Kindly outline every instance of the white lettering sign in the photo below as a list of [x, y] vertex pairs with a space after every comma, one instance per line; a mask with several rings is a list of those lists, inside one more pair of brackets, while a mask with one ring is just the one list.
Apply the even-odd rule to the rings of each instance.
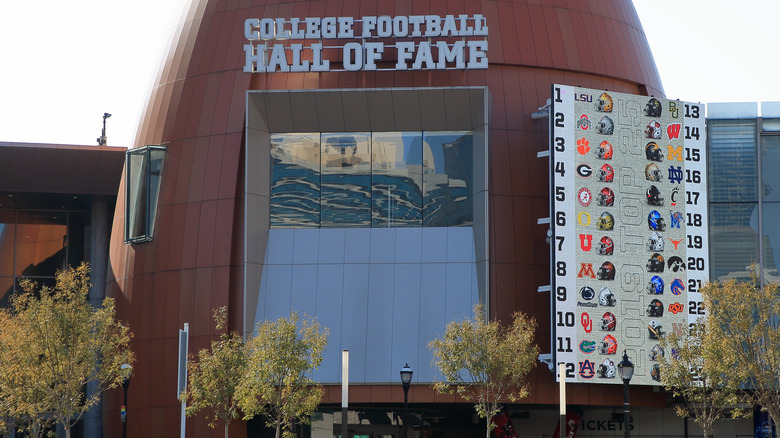
[[[484, 15], [478, 14], [470, 15], [462, 14], [442, 16], [433, 15], [405, 16], [365, 16], [357, 20], [352, 17], [260, 18], [248, 18], [244, 24], [244, 36], [248, 43], [244, 44], [245, 60], [244, 73], [352, 71], [478, 69], [488, 69], [488, 29]], [[341, 68], [331, 68], [331, 61], [322, 55], [334, 52], [327, 49], [335, 49], [341, 53]], [[333, 45], [325, 45], [324, 40], [342, 40], [346, 39], [360, 40]]]

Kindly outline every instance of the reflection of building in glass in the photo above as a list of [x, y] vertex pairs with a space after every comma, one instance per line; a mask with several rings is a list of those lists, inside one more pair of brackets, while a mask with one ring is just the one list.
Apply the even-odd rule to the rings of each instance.
[[271, 225], [276, 228], [363, 227], [404, 227], [437, 226], [441, 227], [470, 225], [473, 221], [472, 182], [472, 166], [473, 140], [470, 132], [393, 132], [371, 133], [276, 134], [271, 137]]
[[780, 103], [761, 103], [761, 118], [758, 114], [758, 105], [754, 103], [708, 104], [708, 115], [709, 185], [708, 190], [709, 200], [711, 279], [747, 278], [750, 264], [756, 263], [761, 265], [763, 278], [768, 281], [780, 281], [777, 263], [780, 259], [780, 223], [776, 219], [780, 211], [780, 181], [776, 169], [780, 168]]

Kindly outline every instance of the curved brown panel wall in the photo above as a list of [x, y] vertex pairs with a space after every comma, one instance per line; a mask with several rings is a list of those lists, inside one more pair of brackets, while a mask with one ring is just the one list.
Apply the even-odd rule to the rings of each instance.
[[[159, 200], [154, 241], [130, 246], [123, 244], [124, 186], [120, 190], [111, 242], [108, 294], [117, 298], [120, 318], [130, 323], [135, 335], [133, 347], [139, 359], [129, 392], [129, 436], [177, 436], [180, 406], [175, 398], [177, 331], [187, 321], [190, 325], [190, 352], [205, 347], [215, 334], [209, 309], [229, 304], [234, 327], [240, 327], [242, 295], [243, 181], [243, 138], [246, 89], [372, 88], [421, 86], [488, 86], [493, 99], [491, 127], [490, 200], [491, 300], [494, 316], [504, 319], [516, 308], [536, 315], [541, 327], [537, 340], [545, 351], [549, 342], [549, 297], [536, 292], [537, 286], [549, 283], [549, 248], [545, 241], [546, 228], [536, 224], [536, 218], [548, 216], [547, 161], [535, 157], [547, 145], [545, 122], [533, 121], [528, 116], [546, 102], [552, 82], [621, 92], [663, 95], [660, 80], [634, 8], [628, 0], [402, 1], [362, 2], [355, 0], [325, 0], [289, 3], [255, 0], [196, 0], [184, 17], [141, 120], [134, 146], [161, 144], [169, 146]], [[244, 74], [243, 25], [245, 18], [449, 14], [484, 14], [489, 28], [489, 69], [480, 71], [355, 72]], [[603, 385], [580, 385], [569, 402], [583, 404], [620, 404], [620, 387]], [[558, 403], [550, 372], [540, 366], [534, 374], [529, 403]], [[354, 402], [403, 401], [400, 387], [362, 386], [350, 394]], [[115, 411], [122, 395], [115, 391], [106, 402], [106, 431], [118, 431], [120, 426]], [[452, 399], [437, 397], [426, 387], [412, 388], [411, 402], [445, 401]], [[646, 405], [664, 403], [664, 395], [646, 389], [632, 398]], [[190, 436], [209, 436], [204, 420], [189, 421]], [[340, 402], [339, 388], [328, 388], [325, 402]]]

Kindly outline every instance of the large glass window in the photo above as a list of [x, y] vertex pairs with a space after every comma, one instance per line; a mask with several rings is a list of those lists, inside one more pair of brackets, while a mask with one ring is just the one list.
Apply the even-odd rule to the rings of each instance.
[[445, 227], [450, 226], [470, 225], [473, 219], [472, 190], [472, 161], [473, 138], [470, 132], [437, 132], [439, 133], [424, 133], [425, 153], [423, 159], [425, 168], [424, 175], [424, 205], [425, 215], [424, 222], [425, 226]]
[[422, 197], [423, 179], [422, 156], [422, 132], [396, 132], [394, 133], [374, 133], [372, 137], [372, 227], [422, 226]]
[[709, 157], [708, 182], [710, 238], [710, 276], [717, 281], [735, 277], [748, 278], [748, 266], [759, 261], [758, 216], [759, 186], [757, 135], [756, 119], [708, 119], [708, 149]]
[[780, 237], [780, 222], [778, 218], [780, 214], [780, 172], [776, 171], [780, 168], [780, 135], [773, 132], [769, 134], [761, 135], [760, 139], [762, 160], [761, 164], [762, 172], [761, 178], [762, 184], [762, 213], [763, 219], [762, 224], [764, 258], [763, 263], [765, 278], [771, 281], [778, 281], [780, 277]]
[[271, 227], [415, 227], [426, 226], [441, 227], [470, 225], [473, 221], [472, 183], [473, 141], [471, 132], [419, 132], [332, 133], [297, 133], [275, 134], [271, 135]]
[[301, 134], [278, 134], [271, 137], [271, 183], [270, 194], [273, 201], [270, 212], [272, 226], [281, 227], [318, 227], [320, 219], [320, 133], [303, 133]]
[[366, 227], [371, 225], [371, 150], [370, 133], [329, 133], [322, 135], [321, 147], [322, 151], [321, 204], [321, 227]]
[[146, 146], [126, 151], [126, 182], [125, 219], [125, 243], [134, 243], [148, 241], [152, 239], [162, 171], [166, 150], [165, 146]]
[[19, 284], [22, 278], [28, 278], [40, 284], [53, 285], [56, 272], [68, 266], [75, 266], [84, 259], [85, 226], [87, 227], [86, 212], [2, 210], [0, 214], [0, 307], [8, 306], [15, 290], [20, 291]]

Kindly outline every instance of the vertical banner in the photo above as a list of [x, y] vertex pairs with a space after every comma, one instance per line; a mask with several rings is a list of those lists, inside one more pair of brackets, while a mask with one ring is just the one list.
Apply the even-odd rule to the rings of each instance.
[[566, 363], [566, 381], [622, 384], [617, 375], [617, 365], [624, 349], [635, 364], [633, 384], [660, 385], [660, 339], [668, 332], [680, 332], [704, 312], [699, 289], [708, 277], [707, 242], [706, 150], [703, 105], [656, 98], [558, 85], [553, 85], [550, 117], [551, 129], [551, 166], [552, 280], [555, 363]]

